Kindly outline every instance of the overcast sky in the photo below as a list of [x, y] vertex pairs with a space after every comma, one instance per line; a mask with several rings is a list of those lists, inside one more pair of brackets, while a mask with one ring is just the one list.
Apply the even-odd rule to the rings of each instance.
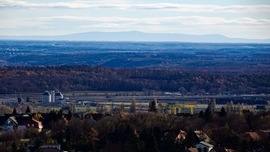
[[242, 38], [261, 39], [270, 38], [270, 0], [168, 0], [164, 1], [158, 0], [45, 0], [0, 0], [0, 35], [57, 35], [95, 31], [111, 32], [116, 31], [136, 31], [156, 33], [170, 33], [193, 34], [199, 35], [206, 34], [219, 34], [230, 37], [237, 38]]

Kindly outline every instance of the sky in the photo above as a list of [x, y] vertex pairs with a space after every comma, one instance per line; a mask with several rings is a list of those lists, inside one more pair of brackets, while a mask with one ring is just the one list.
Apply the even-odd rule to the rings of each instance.
[[19, 36], [42, 35], [62, 35], [74, 33], [78, 33], [95, 31], [108, 32], [131, 31], [137, 31], [151, 33], [173, 33], [199, 35], [212, 34], [218, 34], [233, 38], [266, 39], [270, 38], [270, 0], [176, 0], [92, 0], [0, 0], [0, 35]]

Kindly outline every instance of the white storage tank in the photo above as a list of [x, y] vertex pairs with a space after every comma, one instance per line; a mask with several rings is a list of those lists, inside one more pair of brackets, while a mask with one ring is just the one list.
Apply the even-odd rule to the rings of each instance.
[[51, 101], [51, 94], [47, 91], [43, 93], [42, 100], [43, 103], [50, 103]]
[[60, 92], [55, 92], [55, 102], [60, 102], [63, 98], [63, 94]]

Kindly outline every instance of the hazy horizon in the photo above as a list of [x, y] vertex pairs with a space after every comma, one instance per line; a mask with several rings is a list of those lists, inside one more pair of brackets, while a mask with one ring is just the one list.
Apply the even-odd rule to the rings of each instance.
[[93, 42], [97, 41], [106, 42], [106, 41], [111, 42], [167, 42], [198, 43], [266, 43], [270, 44], [270, 39], [251, 39], [235, 38], [231, 38], [221, 35], [216, 34], [208, 35], [190, 35], [186, 34], [164, 33], [147, 33], [135, 31], [128, 31], [124, 32], [92, 32], [76, 33], [64, 35], [50, 36], [0, 36], [0, 40], [29, 40], [33, 41], [37, 40], [48, 41], [84, 41]]
[[137, 31], [147, 33], [169, 33], [193, 35], [222, 35], [231, 38], [260, 39], [270, 39], [270, 33], [269, 28], [270, 26], [270, 2], [266, 0], [253, 1], [251, 0], [240, 0], [235, 2], [221, 1], [212, 1], [208, 0], [202, 1], [198, 0], [181, 2], [174, 0], [160, 1], [162, 0], [151, 0], [147, 1], [137, 0], [55, 0], [40, 1], [25, 0], [0, 0], [0, 15], [1, 19], [0, 28], [0, 36], [54, 36], [65, 35], [74, 33], [95, 32], [112, 32]]

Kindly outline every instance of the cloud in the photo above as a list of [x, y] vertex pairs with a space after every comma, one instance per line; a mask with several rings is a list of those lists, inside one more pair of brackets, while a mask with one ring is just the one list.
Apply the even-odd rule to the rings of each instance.
[[195, 4], [197, 5], [191, 4], [184, 4], [166, 3], [160, 3], [156, 4], [142, 4], [132, 5], [131, 8], [147, 10], [163, 10], [170, 11], [189, 12], [242, 12], [246, 11], [265, 12], [270, 12], [270, 5], [232, 5], [228, 6], [210, 5], [203, 5]]
[[40, 29], [47, 28], [53, 28], [53, 27], [51, 22], [48, 22], [44, 20], [39, 20], [39, 21], [32, 18], [33, 19], [26, 18], [22, 18], [24, 19], [8, 19], [3, 22], [1, 22], [0, 27], [0, 29], [8, 29], [25, 28], [31, 28], [35, 29], [40, 28]]
[[245, 17], [237, 18], [229, 18], [217, 17], [195, 16], [186, 16], [164, 17], [137, 18], [125, 17], [99, 17], [77, 16], [54, 16], [52, 17], [42, 17], [26, 19], [27, 20], [33, 21], [50, 22], [60, 21], [77, 22], [77, 21], [84, 22], [93, 22], [108, 23], [112, 23], [121, 24], [119, 23], [128, 24], [147, 24], [151, 25], [166, 24], [173, 24], [192, 25], [208, 25], [231, 24], [238, 25], [236, 24], [249, 25], [270, 25], [270, 20], [268, 19], [258, 19]]
[[163, 17], [146, 17], [142, 18], [120, 17], [116, 16], [108, 17], [83, 16], [71, 16], [65, 15], [67, 16], [59, 16], [37, 17], [31, 18], [9, 19], [1, 23], [1, 28], [6, 28], [10, 27], [14, 28], [18, 27], [22, 28], [23, 27], [29, 27], [29, 26], [37, 28], [44, 27], [49, 27], [60, 26], [64, 27], [69, 26], [76, 26], [82, 28], [86, 28], [94, 25], [102, 27], [121, 27], [125, 26], [127, 28], [132, 25], [133, 26], [141, 26], [139, 27], [148, 26], [163, 26], [168, 28], [178, 26], [194, 26], [211, 25], [218, 26], [222, 25], [226, 26], [252, 26], [257, 27], [259, 26], [270, 27], [270, 19], [258, 19], [245, 17], [235, 18], [214, 17], [198, 16], [185, 16]]
[[64, 2], [42, 3], [34, 2], [36, 3], [19, 0], [0, 0], [0, 7], [19, 7], [42, 8], [58, 8], [81, 9], [87, 9], [92, 8], [107, 9], [111, 8], [114, 9], [137, 10], [158, 10], [184, 12], [247, 12], [245, 11], [254, 12], [270, 12], [270, 5], [234, 5], [224, 6], [214, 5], [190, 4], [168, 3], [156, 3], [136, 4], [128, 3], [121, 1], [113, 1], [111, 0], [107, 1], [103, 0], [99, 1], [84, 1]]
[[78, 9], [97, 8], [117, 8], [121, 9], [122, 8], [129, 8], [129, 5], [127, 5], [123, 3], [111, 3], [113, 2], [108, 3], [104, 3], [104, 1], [94, 2], [81, 1], [67, 2], [62, 2], [44, 3], [33, 3], [25, 1], [15, 0], [0, 0], [0, 7], [27, 7], [34, 8], [38, 7], [49, 8], [65, 8]]

